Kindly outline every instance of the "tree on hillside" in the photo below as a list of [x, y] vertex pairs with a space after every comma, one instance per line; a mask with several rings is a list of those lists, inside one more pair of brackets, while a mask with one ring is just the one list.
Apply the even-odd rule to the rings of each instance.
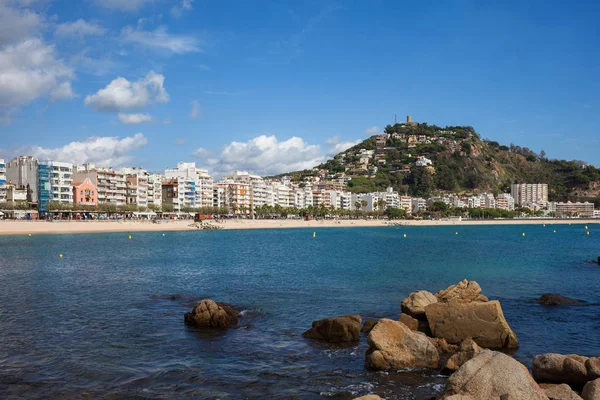
[[358, 211], [360, 210], [362, 205], [361, 202], [362, 201], [356, 201], [354, 204], [354, 206], [357, 212]]

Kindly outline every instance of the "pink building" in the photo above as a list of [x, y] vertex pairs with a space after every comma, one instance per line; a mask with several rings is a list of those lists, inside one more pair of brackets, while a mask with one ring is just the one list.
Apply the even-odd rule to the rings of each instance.
[[77, 183], [73, 183], [73, 200], [74, 204], [94, 205], [98, 205], [98, 197], [97, 188], [93, 184], [89, 178], [84, 178], [83, 182]]

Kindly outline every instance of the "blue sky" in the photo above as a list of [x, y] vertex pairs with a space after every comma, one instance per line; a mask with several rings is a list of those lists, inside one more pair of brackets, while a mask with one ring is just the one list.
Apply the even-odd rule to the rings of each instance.
[[599, 82], [600, 56], [598, 49], [600, 5], [596, 2], [577, 1], [577, 7], [558, 1], [324, 1], [88, 0], [0, 0], [0, 157], [8, 158], [21, 153], [76, 162], [92, 161], [106, 166], [137, 165], [158, 172], [181, 161], [195, 161], [217, 175], [233, 169], [247, 169], [259, 173], [271, 173], [308, 167], [393, 122], [394, 114], [440, 125], [472, 125], [483, 137], [546, 151], [551, 158], [580, 159], [600, 166]]

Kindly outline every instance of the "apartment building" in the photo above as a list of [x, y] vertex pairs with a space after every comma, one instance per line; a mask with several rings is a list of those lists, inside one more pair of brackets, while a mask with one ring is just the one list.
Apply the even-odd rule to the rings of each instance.
[[147, 177], [148, 184], [147, 187], [147, 200], [149, 208], [154, 208], [160, 210], [162, 206], [162, 184], [164, 177], [160, 174], [148, 174]]
[[202, 169], [196, 169], [196, 183], [197, 199], [199, 199], [199, 205], [202, 207], [213, 207], [213, 189], [214, 183], [213, 178], [209, 175], [208, 170]]
[[243, 182], [239, 182], [229, 179], [227, 180], [223, 180], [215, 184], [214, 186], [217, 190], [217, 203], [222, 204], [220, 206], [228, 208], [233, 214], [249, 214], [252, 206], [251, 198], [251, 184]]
[[412, 212], [413, 214], [417, 213], [426, 209], [426, 200], [423, 198], [412, 198]]
[[30, 156], [20, 156], [15, 158], [6, 164], [6, 180], [15, 185], [17, 189], [26, 189], [28, 194], [28, 201], [31, 203], [38, 203], [39, 197], [38, 189], [39, 181], [39, 164], [38, 160]]
[[514, 198], [515, 204], [520, 206], [524, 205], [528, 205], [544, 203], [548, 201], [548, 184], [512, 184], [511, 187], [511, 196]]
[[73, 175], [73, 179], [77, 182], [83, 182], [87, 177], [98, 190], [98, 204], [110, 204], [118, 206], [125, 205], [127, 200], [126, 193], [126, 175], [118, 171], [108, 168], [96, 168], [94, 164], [88, 163], [74, 168]]
[[6, 165], [4, 159], [0, 159], [0, 202], [4, 202], [7, 201], [6, 187], [7, 183], [6, 174]]
[[82, 182], [73, 182], [73, 203], [80, 205], [86, 205], [93, 206], [98, 204], [98, 195], [97, 188], [93, 184], [89, 178], [85, 178]]
[[52, 170], [52, 181], [51, 186], [52, 190], [52, 201], [57, 201], [63, 203], [73, 203], [73, 163], [52, 161], [48, 163]]
[[496, 201], [496, 208], [510, 211], [514, 211], [515, 207], [515, 201], [513, 197], [509, 194], [507, 193], [502, 193], [497, 196]]
[[125, 174], [126, 189], [125, 198], [126, 204], [135, 205], [144, 209], [148, 207], [148, 172], [144, 169], [133, 167], [128, 167], [126, 168], [122, 168], [119, 172]]
[[572, 202], [558, 202], [550, 204], [550, 211], [553, 211], [557, 217], [583, 217], [590, 218], [594, 216], [594, 204], [589, 202]]

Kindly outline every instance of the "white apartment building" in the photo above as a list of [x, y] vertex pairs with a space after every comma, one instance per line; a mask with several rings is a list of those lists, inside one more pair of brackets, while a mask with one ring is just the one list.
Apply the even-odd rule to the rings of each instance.
[[19, 156], [10, 161], [6, 166], [6, 180], [15, 185], [18, 190], [23, 188], [27, 189], [30, 195], [30, 201], [34, 203], [38, 203], [39, 170], [39, 164], [38, 160], [30, 156]]
[[333, 190], [329, 191], [330, 197], [330, 203], [332, 207], [336, 209], [351, 210], [352, 208], [352, 195], [350, 192], [336, 191]]
[[78, 182], [82, 182], [85, 178], [89, 178], [92, 184], [96, 186], [98, 195], [98, 204], [109, 204], [121, 206], [126, 204], [126, 175], [122, 173], [109, 168], [96, 168], [94, 164], [88, 163], [73, 168], [73, 179]]
[[426, 206], [426, 200], [422, 198], [412, 198], [412, 213], [417, 213], [417, 212], [425, 210]]
[[511, 195], [514, 199], [515, 203], [520, 206], [522, 205], [526, 205], [544, 203], [548, 202], [548, 184], [512, 184], [511, 187]]
[[[162, 184], [164, 177], [160, 174], [148, 174], [147, 177], [148, 182], [147, 191], [148, 189], [147, 195], [148, 207], [153, 207], [157, 209], [161, 209], [162, 205]], [[211, 203], [212, 206], [212, 200]]]
[[213, 206], [213, 180], [206, 170], [196, 168], [196, 164], [193, 162], [189, 163], [179, 162], [176, 168], [170, 168], [165, 170], [165, 179], [169, 181], [177, 178], [178, 188], [178, 195], [181, 203], [181, 207], [187, 207], [196, 208]]
[[405, 209], [407, 214], [411, 214], [412, 212], [412, 197], [408, 196], [400, 196], [399, 201], [399, 208]]
[[481, 208], [481, 197], [477, 196], [473, 196], [468, 198], [467, 203], [469, 208]]
[[0, 159], [0, 202], [5, 202], [7, 198], [6, 189], [7, 182], [6, 173], [6, 165], [4, 159]]
[[52, 185], [51, 183], [52, 193], [51, 197], [53, 201], [57, 201], [63, 203], [73, 203], [73, 164], [65, 162], [59, 162], [53, 161], [48, 163], [52, 168]]
[[143, 169], [132, 167], [127, 167], [120, 170], [121, 173], [125, 174], [126, 180], [126, 204], [133, 205], [143, 208], [147, 208], [148, 204], [148, 172]]
[[497, 196], [496, 202], [496, 206], [497, 208], [506, 210], [510, 211], [514, 211], [515, 207], [515, 201], [513, 197], [509, 194], [507, 193], [502, 193]]
[[480, 196], [480, 204], [482, 208], [487, 208], [489, 209], [496, 208], [496, 201], [493, 195], [494, 194], [489, 194], [485, 193]]
[[231, 179], [223, 179], [214, 185], [215, 188], [222, 189], [222, 192], [217, 189], [217, 195], [223, 197], [217, 199], [217, 203], [223, 203], [222, 207], [227, 207], [231, 213], [238, 214], [250, 214], [252, 207], [251, 187], [250, 183], [241, 182], [237, 182]]
[[196, 169], [196, 192], [197, 194], [196, 199], [198, 204], [202, 207], [213, 207], [213, 189], [214, 183], [213, 178], [209, 175], [208, 170], [200, 169]]

